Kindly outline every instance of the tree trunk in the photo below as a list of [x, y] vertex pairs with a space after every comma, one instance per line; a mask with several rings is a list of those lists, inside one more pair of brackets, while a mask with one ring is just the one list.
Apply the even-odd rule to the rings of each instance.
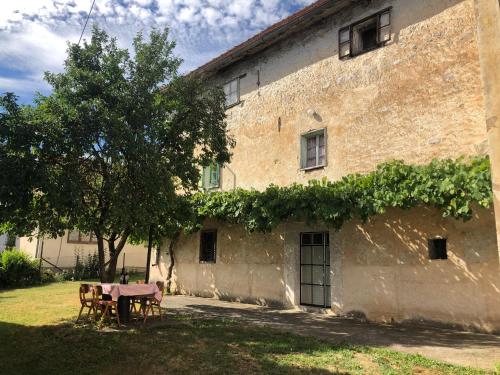
[[120, 240], [115, 248], [116, 235], [113, 234], [108, 241], [108, 245], [109, 255], [110, 259], [106, 263], [104, 260], [104, 249], [103, 252], [103, 262], [99, 256], [100, 270], [102, 269], [101, 278], [101, 282], [108, 283], [113, 283], [116, 275], [116, 273], [118, 258], [125, 245], [128, 238], [129, 232], [126, 232], [121, 235]]
[[106, 269], [105, 274], [106, 275], [105, 280], [104, 282], [111, 283], [113, 283], [115, 278], [117, 265], [117, 258], [113, 258], [115, 259], [111, 259]]
[[175, 234], [171, 240], [169, 246], [169, 254], [170, 262], [167, 273], [167, 283], [166, 287], [167, 293], [171, 293], [172, 276], [174, 265], [175, 265], [174, 248], [175, 243], [178, 237], [178, 234]]
[[102, 235], [98, 235], [97, 237], [98, 249], [99, 269], [99, 273], [100, 281], [102, 282], [106, 282], [105, 262], [104, 241]]
[[150, 272], [151, 262], [152, 239], [153, 233], [153, 226], [151, 225], [149, 229], [148, 244], [147, 259], [146, 272], [145, 279], [145, 283], [149, 283]]

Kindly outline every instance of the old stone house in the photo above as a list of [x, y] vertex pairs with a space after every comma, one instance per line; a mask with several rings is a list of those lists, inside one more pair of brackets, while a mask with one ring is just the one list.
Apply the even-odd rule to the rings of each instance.
[[[194, 72], [223, 87], [226, 93], [228, 129], [236, 141], [231, 163], [223, 167], [215, 165], [204, 170], [203, 183], [207, 189], [229, 190], [236, 187], [262, 189], [271, 184], [288, 185], [325, 177], [335, 180], [354, 172], [369, 172], [382, 162], [398, 158], [417, 165], [434, 159], [485, 154], [489, 152], [481, 77], [474, 0], [373, 0], [369, 1], [331, 0], [316, 2], [202, 66]], [[302, 223], [284, 223], [270, 234], [248, 233], [241, 227], [219, 222], [207, 222], [202, 232], [180, 238], [175, 247], [174, 287], [180, 293], [286, 307], [314, 306], [340, 314], [361, 313], [371, 320], [394, 321], [424, 319], [472, 326], [488, 331], [500, 329], [500, 269], [493, 209], [476, 209], [474, 218], [467, 222], [443, 218], [438, 211], [423, 207], [407, 211], [393, 209], [364, 223], [351, 220], [339, 231], [320, 225], [309, 227]], [[153, 270], [156, 278], [166, 277], [168, 257], [165, 248], [157, 257], [163, 261]]]

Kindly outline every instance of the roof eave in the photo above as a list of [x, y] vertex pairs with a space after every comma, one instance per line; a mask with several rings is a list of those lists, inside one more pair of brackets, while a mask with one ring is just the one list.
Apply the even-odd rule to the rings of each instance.
[[223, 69], [239, 61], [248, 56], [254, 55], [260, 52], [281, 40], [339, 11], [356, 0], [320, 0], [304, 8], [281, 21], [273, 25], [242, 43], [236, 46], [189, 73], [191, 75], [206, 77], [210, 76]]

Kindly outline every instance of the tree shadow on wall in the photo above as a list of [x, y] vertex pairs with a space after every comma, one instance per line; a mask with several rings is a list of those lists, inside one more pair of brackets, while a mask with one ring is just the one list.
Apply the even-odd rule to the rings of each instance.
[[[474, 207], [474, 219], [465, 222], [449, 218], [443, 218], [438, 210], [424, 207], [410, 210], [392, 209], [382, 216], [373, 218], [364, 224], [351, 223], [341, 237], [338, 244], [343, 253], [344, 296], [344, 302], [348, 309], [368, 311], [373, 315], [384, 315], [384, 319], [430, 319], [467, 325], [470, 329], [484, 329], [492, 325], [493, 317], [487, 317], [487, 311], [495, 311], [500, 299], [498, 272], [498, 257], [493, 210]], [[429, 259], [428, 240], [435, 238], [447, 238], [447, 259]]]

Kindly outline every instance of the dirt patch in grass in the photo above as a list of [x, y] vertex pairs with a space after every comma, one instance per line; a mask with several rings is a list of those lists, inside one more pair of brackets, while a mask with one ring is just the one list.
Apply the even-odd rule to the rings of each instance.
[[443, 373], [434, 369], [430, 369], [417, 366], [417, 367], [414, 368], [412, 372], [412, 375], [439, 375]]
[[239, 373], [250, 374], [262, 374], [262, 368], [259, 364], [257, 360], [246, 350], [241, 347], [238, 343], [229, 343], [228, 346], [234, 359], [237, 366], [240, 369]]
[[356, 360], [363, 369], [364, 372], [368, 375], [377, 375], [382, 374], [382, 372], [378, 364], [374, 362], [370, 356], [364, 353], [360, 352], [355, 354], [355, 358]]

